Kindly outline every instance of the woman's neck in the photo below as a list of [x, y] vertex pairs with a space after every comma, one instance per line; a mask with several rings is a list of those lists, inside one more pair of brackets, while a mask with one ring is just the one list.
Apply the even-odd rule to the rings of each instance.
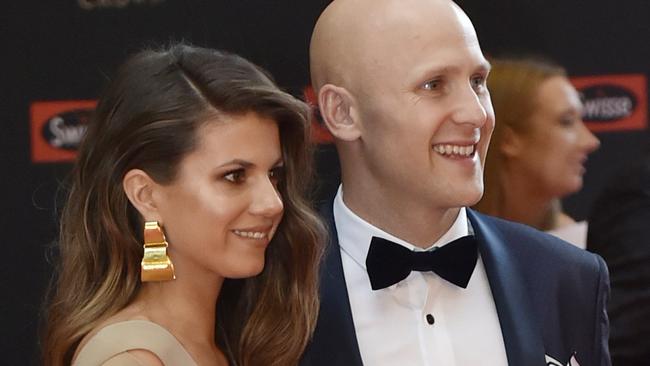
[[543, 231], [551, 230], [557, 228], [557, 216], [559, 212], [555, 207], [556, 205], [553, 201], [545, 202], [534, 202], [530, 200], [523, 202], [526, 204], [512, 203], [503, 208], [503, 212], [501, 216], [509, 220], [525, 224]]
[[520, 174], [511, 174], [504, 177], [503, 182], [509, 182], [507, 186], [507, 195], [505, 189], [499, 206], [492, 214], [513, 221], [525, 224], [544, 231], [555, 229], [561, 224], [559, 218], [562, 213], [560, 199], [545, 194], [538, 186], [533, 184]]
[[[206, 354], [216, 355], [217, 359], [224, 361], [218, 365], [227, 365], [223, 352], [219, 350], [215, 342], [216, 314], [216, 305], [223, 281], [223, 279], [207, 278], [202, 279], [187, 274], [178, 274], [176, 280], [169, 281], [144, 283], [131, 307], [136, 313], [162, 326], [172, 333], [183, 345], [190, 354], [201, 364], [200, 360], [205, 358]], [[208, 364], [214, 364], [214, 360]]]

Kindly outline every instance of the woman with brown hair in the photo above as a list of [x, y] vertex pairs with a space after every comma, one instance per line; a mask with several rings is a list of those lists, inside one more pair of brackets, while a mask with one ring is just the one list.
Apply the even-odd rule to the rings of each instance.
[[310, 172], [308, 106], [278, 88], [267, 74], [237, 55], [179, 44], [160, 51], [145, 50], [126, 60], [100, 101], [74, 166], [69, 196], [61, 217], [59, 267], [51, 290], [43, 346], [44, 361], [48, 365], [279, 365], [296, 365], [313, 330], [318, 310], [317, 272], [322, 250], [323, 228], [304, 198]]
[[488, 79], [488, 84], [496, 116], [496, 123], [485, 165], [485, 189], [483, 197], [475, 208], [485, 213], [526, 224], [552, 233], [581, 247], [586, 243], [586, 223], [577, 223], [561, 210], [560, 199], [581, 189], [583, 183], [584, 165], [589, 154], [598, 148], [600, 142], [586, 127], [582, 120], [583, 106], [579, 95], [568, 79], [564, 69], [545, 61], [530, 59], [492, 59], [492, 70]]

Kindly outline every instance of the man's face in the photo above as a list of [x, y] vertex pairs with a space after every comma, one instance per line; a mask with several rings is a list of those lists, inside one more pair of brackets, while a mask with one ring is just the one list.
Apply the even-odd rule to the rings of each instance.
[[358, 104], [361, 124], [362, 158], [372, 177], [382, 185], [386, 198], [400, 201], [393, 204], [402, 205], [412, 203], [442, 209], [472, 205], [480, 199], [483, 191], [483, 165], [494, 124], [494, 115], [486, 82], [489, 66], [482, 54], [472, 26], [466, 16], [455, 9], [449, 9], [452, 16], [438, 15], [414, 10], [396, 19], [389, 19], [378, 27], [385, 27], [386, 31], [379, 34], [367, 46], [368, 51], [353, 92]]

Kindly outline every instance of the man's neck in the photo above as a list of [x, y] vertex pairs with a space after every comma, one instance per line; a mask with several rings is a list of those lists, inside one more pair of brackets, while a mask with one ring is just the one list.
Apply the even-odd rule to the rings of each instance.
[[366, 194], [361, 195], [356, 193], [353, 188], [347, 187], [343, 193], [343, 201], [348, 208], [358, 216], [370, 224], [392, 235], [421, 248], [428, 248], [450, 229], [458, 215], [460, 208], [435, 209], [421, 202], [411, 203], [406, 200], [398, 200], [383, 196], [374, 198], [370, 195]]

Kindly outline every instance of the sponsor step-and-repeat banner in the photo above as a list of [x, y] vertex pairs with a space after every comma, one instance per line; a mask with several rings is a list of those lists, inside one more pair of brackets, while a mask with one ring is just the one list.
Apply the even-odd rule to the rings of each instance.
[[124, 8], [130, 5], [157, 5], [165, 0], [77, 0], [79, 7], [85, 10], [90, 10], [106, 8]]
[[[161, 45], [173, 40], [184, 40], [198, 45], [225, 49], [240, 54], [267, 69], [283, 88], [316, 106], [318, 100], [308, 82], [308, 44], [315, 20], [330, 0], [295, 1], [291, 0], [202, 1], [182, 0], [69, 0], [62, 2], [9, 1], [2, 5], [4, 63], [3, 86], [0, 90], [0, 124], [0, 164], [2, 256], [0, 267], [0, 287], [7, 298], [0, 306], [0, 352], [6, 365], [38, 365], [38, 332], [44, 291], [52, 275], [51, 252], [56, 237], [58, 215], [67, 177], [101, 91], [119, 63], [129, 54], [143, 47]], [[584, 97], [586, 125], [601, 139], [601, 148], [588, 159], [584, 190], [564, 200], [566, 210], [578, 219], [586, 218], [592, 203], [606, 184], [633, 162], [648, 144], [648, 78], [650, 68], [650, 33], [646, 25], [650, 2], [617, 2], [613, 6], [609, 0], [593, 0], [587, 9], [579, 0], [562, 1], [562, 17], [542, 0], [522, 0], [514, 4], [505, 0], [458, 0], [473, 20], [485, 53], [495, 56], [510, 54], [543, 54], [567, 67], [572, 81]], [[312, 140], [317, 143], [318, 200], [332, 193], [338, 182], [338, 164], [331, 137], [322, 124], [318, 110], [314, 108]], [[612, 15], [603, 23], [602, 12]]]
[[[36, 163], [51, 163], [74, 162], [78, 148], [97, 103], [97, 100], [56, 100], [54, 101], [37, 101], [31, 102], [29, 115], [30, 119], [30, 130], [31, 162]], [[303, 99], [313, 106], [312, 125], [312, 141], [317, 144], [330, 144], [333, 140], [330, 134], [322, 123], [317, 103], [317, 99], [311, 86], [306, 86], [304, 90]]]
[[[584, 109], [583, 118], [588, 128], [594, 133], [607, 132], [645, 130], [648, 124], [648, 110], [647, 77], [642, 74], [629, 74], [627, 75], [605, 75], [572, 77], [571, 81], [583, 97]], [[31, 103], [30, 112], [31, 138], [31, 160], [35, 163], [60, 162], [73, 162], [77, 149], [96, 104], [96, 100], [71, 100], [69, 101], [37, 101]], [[310, 85], [304, 88], [303, 99], [313, 106], [312, 140], [319, 144], [328, 144], [332, 142], [332, 137], [322, 123], [315, 94], [313, 89]]]
[[74, 161], [79, 144], [87, 128], [87, 125], [96, 105], [96, 100], [82, 100], [80, 101], [39, 101], [31, 103], [30, 111], [31, 139], [31, 160], [35, 163], [58, 162], [70, 162]]
[[595, 76], [575, 77], [570, 80], [582, 95], [585, 108], [583, 118], [588, 128], [594, 132], [605, 132], [643, 130], [647, 128], [648, 120], [648, 109], [647, 80], [644, 74], [629, 74], [627, 75], [603, 75]]

